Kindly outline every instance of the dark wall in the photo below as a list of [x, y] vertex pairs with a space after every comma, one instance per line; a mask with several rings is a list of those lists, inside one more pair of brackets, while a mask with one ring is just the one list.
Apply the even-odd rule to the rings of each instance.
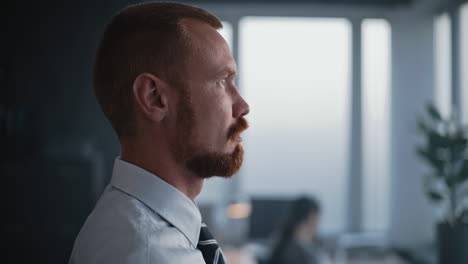
[[1, 233], [7, 240], [7, 256], [2, 256], [2, 260], [9, 256], [13, 257], [13, 263], [25, 263], [32, 259], [36, 263], [66, 263], [75, 237], [80, 228], [110, 176], [113, 160], [119, 151], [118, 141], [112, 129], [102, 114], [94, 97], [91, 84], [91, 67], [97, 41], [104, 25], [114, 13], [131, 2], [127, 1], [81, 1], [15, 1], [14, 5], [3, 10], [0, 62], [0, 172], [3, 184], [2, 192], [3, 210]]

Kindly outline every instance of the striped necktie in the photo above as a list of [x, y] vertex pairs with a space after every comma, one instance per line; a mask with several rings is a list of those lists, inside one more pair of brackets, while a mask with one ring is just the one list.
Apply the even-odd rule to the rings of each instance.
[[225, 264], [225, 262], [221, 250], [216, 241], [212, 235], [207, 228], [206, 224], [202, 223], [197, 248], [201, 251], [206, 264]]

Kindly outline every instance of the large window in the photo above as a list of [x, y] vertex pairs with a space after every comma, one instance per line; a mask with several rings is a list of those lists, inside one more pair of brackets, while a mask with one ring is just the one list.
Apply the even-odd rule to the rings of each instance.
[[450, 19], [449, 15], [445, 13], [435, 18], [435, 57], [435, 100], [436, 104], [443, 116], [448, 117], [452, 107], [451, 102], [451, 34]]
[[367, 231], [386, 231], [389, 224], [389, 199], [390, 189], [389, 164], [389, 146], [390, 128], [389, 124], [390, 102], [390, 25], [386, 20], [380, 19], [365, 19], [362, 24], [362, 92], [363, 98], [362, 102], [363, 126], [363, 199], [362, 203], [363, 207], [363, 229]]
[[[348, 201], [348, 188], [351, 103], [350, 85], [351, 65], [351, 26], [347, 19], [333, 18], [310, 18], [246, 17], [239, 22], [239, 88], [250, 105], [251, 111], [248, 116], [251, 126], [245, 133], [245, 162], [240, 174], [241, 178], [228, 181], [216, 178], [207, 180], [203, 191], [197, 199], [200, 203], [224, 200], [225, 196], [239, 191], [255, 197], [292, 198], [302, 194], [312, 194], [320, 199], [324, 208], [321, 230], [324, 234], [345, 231], [348, 219], [347, 208], [353, 202], [361, 203], [363, 208], [362, 223], [363, 231], [387, 231], [389, 224], [389, 202], [390, 186], [389, 167], [390, 55], [391, 31], [389, 23], [382, 19], [365, 19], [362, 24], [362, 146], [363, 154], [362, 201]], [[233, 38], [231, 24], [223, 22], [224, 27], [220, 32], [231, 46]], [[446, 95], [447, 102], [450, 102], [450, 95]]]
[[336, 232], [344, 230], [346, 221], [346, 195], [349, 123], [350, 47], [351, 28], [348, 20], [342, 19], [247, 17], [240, 22], [240, 84], [251, 109], [249, 116], [251, 127], [246, 133], [246, 157], [244, 170], [243, 187], [249, 194], [259, 196], [293, 197], [299, 194], [312, 194], [320, 198], [324, 209], [322, 225], [322, 232]]
[[460, 74], [461, 80], [461, 93], [462, 97], [460, 103], [461, 101], [462, 113], [462, 119], [464, 124], [468, 124], [468, 3], [466, 3], [461, 6], [460, 12], [461, 46], [460, 44], [461, 50], [461, 70]]

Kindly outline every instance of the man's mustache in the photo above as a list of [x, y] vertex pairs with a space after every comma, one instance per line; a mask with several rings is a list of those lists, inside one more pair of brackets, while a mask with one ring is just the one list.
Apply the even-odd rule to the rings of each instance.
[[244, 117], [240, 117], [237, 122], [230, 127], [228, 131], [228, 139], [233, 139], [239, 136], [242, 131], [246, 130], [249, 126], [247, 121]]

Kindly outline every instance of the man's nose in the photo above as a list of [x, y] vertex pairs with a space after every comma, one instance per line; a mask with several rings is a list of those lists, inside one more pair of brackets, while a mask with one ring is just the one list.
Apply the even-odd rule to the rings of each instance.
[[234, 103], [233, 108], [233, 116], [234, 118], [238, 118], [242, 117], [246, 115], [250, 112], [250, 107], [248, 103], [244, 100], [242, 96], [241, 97], [239, 93], [237, 101]]

